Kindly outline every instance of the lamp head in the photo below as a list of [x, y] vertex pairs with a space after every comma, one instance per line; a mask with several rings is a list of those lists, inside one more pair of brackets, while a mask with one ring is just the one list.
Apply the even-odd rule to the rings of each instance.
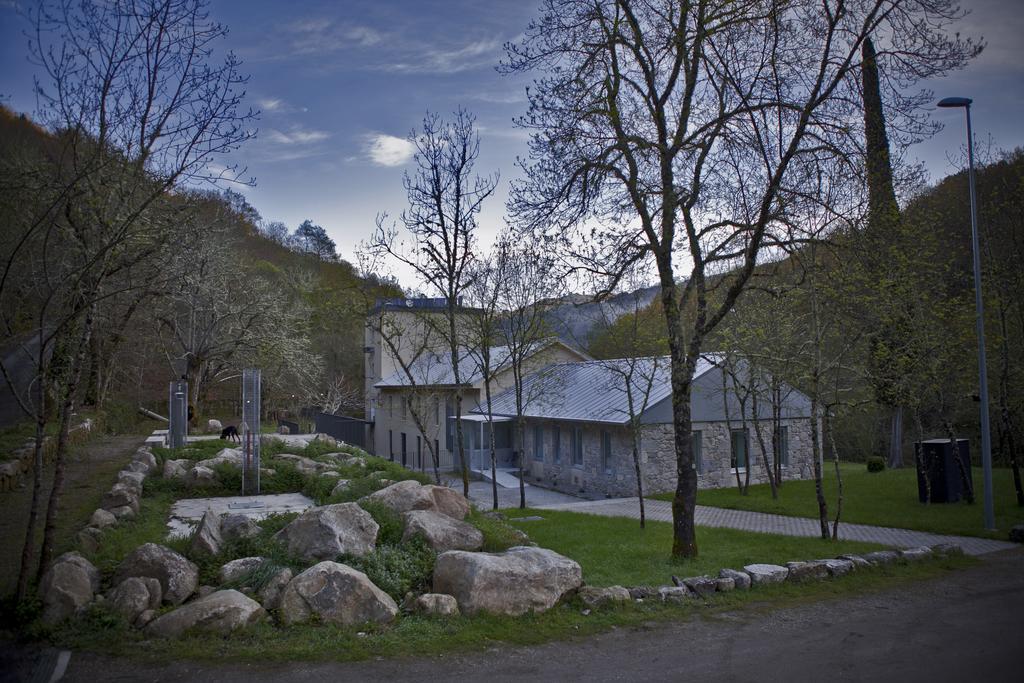
[[939, 101], [937, 106], [941, 108], [946, 108], [969, 107], [973, 99], [961, 97], [948, 97]]

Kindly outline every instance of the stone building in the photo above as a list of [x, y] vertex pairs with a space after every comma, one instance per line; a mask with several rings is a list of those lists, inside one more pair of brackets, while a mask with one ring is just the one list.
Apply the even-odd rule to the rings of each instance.
[[[524, 393], [530, 398], [525, 410], [525, 434], [519, 435], [517, 425], [511, 432], [514, 451], [522, 449], [528, 482], [585, 496], [629, 496], [637, 493], [631, 434], [638, 434], [641, 474], [646, 493], [673, 491], [677, 482], [668, 357], [556, 363], [543, 368], [526, 378]], [[699, 488], [725, 487], [749, 476], [750, 483], [766, 482], [764, 453], [772, 464], [777, 449], [784, 480], [812, 477], [809, 398], [783, 383], [774, 382], [774, 391], [755, 388], [749, 368], [740, 361], [727, 373], [723, 356], [708, 353], [698, 362], [692, 386], [692, 433]], [[492, 420], [516, 422], [514, 392], [505, 390], [492, 401]], [[758, 394], [757, 415], [753, 411], [755, 390]]]
[[[379, 302], [368, 316], [364, 335], [366, 416], [368, 421], [367, 446], [373, 454], [400, 462], [407, 467], [424, 471], [432, 469], [431, 451], [439, 453], [439, 469], [447, 471], [459, 469], [455, 433], [455, 398], [457, 392], [462, 394], [464, 450], [473, 470], [490, 468], [489, 423], [471, 412], [485, 400], [479, 348], [470, 343], [472, 332], [471, 317], [479, 313], [475, 309], [459, 306], [457, 314], [457, 334], [461, 335], [458, 357], [459, 379], [457, 386], [446, 329], [446, 299], [398, 299]], [[529, 373], [551, 364], [589, 359], [587, 355], [553, 338], [538, 342], [528, 355], [524, 368]], [[490, 354], [493, 378], [491, 384], [493, 394], [499, 394], [512, 384], [508, 348], [494, 345]], [[510, 469], [514, 463], [513, 437], [509, 421], [494, 422], [499, 464]]]

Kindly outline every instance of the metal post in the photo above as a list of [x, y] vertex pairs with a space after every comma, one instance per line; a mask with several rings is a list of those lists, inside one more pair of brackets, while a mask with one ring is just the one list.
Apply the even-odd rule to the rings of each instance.
[[978, 342], [979, 383], [980, 395], [981, 444], [984, 487], [984, 527], [988, 530], [995, 530], [989, 414], [989, 405], [984, 327], [984, 317], [977, 215], [973, 150], [973, 138], [969, 103], [964, 107], [966, 112], [969, 164], [969, 182], [974, 279], [976, 307], [976, 323]]
[[188, 383], [183, 380], [176, 380], [169, 383], [168, 436], [168, 447], [173, 448], [184, 448], [187, 442], [188, 420]]
[[261, 403], [260, 399], [261, 389], [261, 370], [254, 368], [243, 369], [242, 385], [242, 421], [240, 427], [243, 453], [242, 462], [242, 495], [258, 495], [260, 491], [260, 448], [261, 430], [260, 419]]

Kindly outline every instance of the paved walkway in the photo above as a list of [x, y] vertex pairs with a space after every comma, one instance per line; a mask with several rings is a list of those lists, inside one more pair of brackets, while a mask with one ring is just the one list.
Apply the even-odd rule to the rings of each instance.
[[[840, 522], [839, 537], [843, 540], [871, 542], [902, 548], [943, 543], [959, 544], [968, 555], [979, 555], [1019, 547], [1013, 543], [981, 538], [939, 534], [903, 529]], [[819, 520], [747, 511], [718, 508], [698, 505], [696, 509], [696, 524], [703, 526], [730, 528], [748, 531], [796, 536], [815, 537], [820, 535]], [[544, 509], [561, 510], [605, 516], [639, 518], [638, 498], [632, 497], [594, 501], [568, 502], [535, 506]], [[647, 500], [646, 505], [646, 519], [669, 522], [672, 517], [671, 504], [667, 501]]]
[[[541, 487], [528, 485], [524, 488], [528, 507], [542, 507], [577, 502], [579, 498]], [[493, 500], [492, 485], [490, 481], [470, 481], [469, 499], [476, 504], [480, 509], [487, 510], [491, 509]], [[504, 488], [499, 485], [498, 492], [499, 508], [515, 508], [519, 506], [520, 494], [518, 486], [518, 479], [515, 488]], [[451, 486], [461, 492], [461, 483]]]

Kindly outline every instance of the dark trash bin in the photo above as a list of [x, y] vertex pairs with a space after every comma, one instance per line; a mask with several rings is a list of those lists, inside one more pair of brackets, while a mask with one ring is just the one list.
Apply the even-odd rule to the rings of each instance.
[[[917, 472], [919, 501], [923, 503], [949, 503], [956, 502], [966, 495], [967, 491], [963, 481], [952, 443], [949, 439], [932, 439], [917, 443], [921, 458], [917, 463]], [[957, 439], [957, 450], [969, 486], [973, 488], [968, 439]]]

